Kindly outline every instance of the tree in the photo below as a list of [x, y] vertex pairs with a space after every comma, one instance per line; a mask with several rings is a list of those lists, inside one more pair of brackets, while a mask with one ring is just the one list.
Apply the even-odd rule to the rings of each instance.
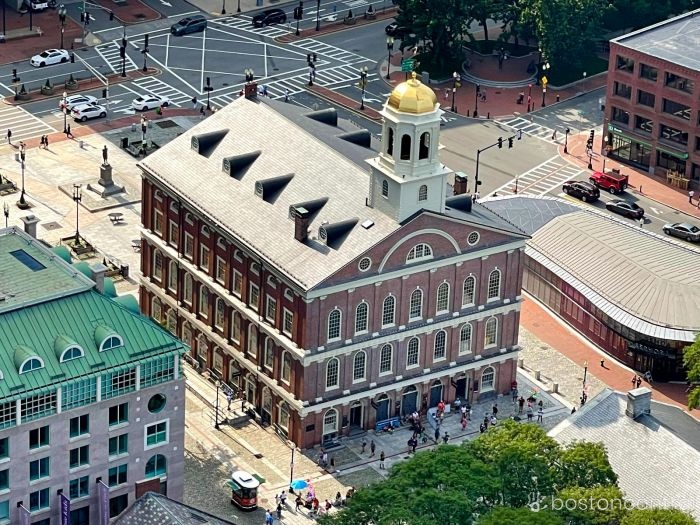
[[610, 486], [617, 485], [617, 476], [614, 472], [608, 460], [605, 448], [602, 443], [574, 442], [564, 449], [561, 455], [560, 471], [557, 477], [557, 485], [566, 487], [575, 486], [583, 487]]
[[567, 487], [560, 491], [552, 501], [553, 510], [563, 517], [566, 523], [572, 525], [618, 525], [626, 512], [624, 498], [620, 488], [613, 486], [598, 486], [593, 488], [573, 487]]
[[694, 343], [684, 348], [683, 352], [684, 364], [687, 370], [687, 375], [688, 381], [691, 385], [695, 385], [688, 398], [688, 405], [689, 409], [694, 409], [700, 407], [700, 333], [695, 339]]
[[488, 19], [498, 20], [502, 20], [502, 16], [506, 8], [506, 0], [469, 0], [468, 5], [468, 11], [470, 19], [469, 23], [473, 20], [477, 22], [482, 28], [484, 37], [484, 41], [488, 42], [489, 38], [487, 22]]
[[621, 520], [620, 525], [698, 525], [698, 522], [689, 514], [678, 509], [669, 508], [667, 509], [633, 509]]
[[533, 512], [529, 507], [514, 508], [504, 507], [496, 507], [490, 512], [477, 520], [477, 525], [564, 525], [564, 520], [558, 516], [548, 511]]

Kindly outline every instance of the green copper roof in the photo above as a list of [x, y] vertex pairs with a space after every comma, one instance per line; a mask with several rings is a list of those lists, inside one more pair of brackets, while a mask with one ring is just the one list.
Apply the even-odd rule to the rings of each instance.
[[66, 262], [70, 264], [72, 260], [69, 249], [66, 246], [61, 245], [55, 246], [50, 249], [62, 259]]
[[113, 279], [108, 277], [105, 277], [104, 282], [104, 294], [109, 297], [113, 298], [117, 297], [117, 294], [115, 285]]
[[21, 345], [14, 348], [13, 359], [15, 369], [18, 371], [23, 363], [29, 358], [38, 355], [28, 347]]

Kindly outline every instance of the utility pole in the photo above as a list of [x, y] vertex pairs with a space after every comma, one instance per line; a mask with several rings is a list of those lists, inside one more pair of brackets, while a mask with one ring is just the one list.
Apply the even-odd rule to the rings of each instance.
[[497, 146], [502, 149], [503, 145], [503, 141], [507, 140], [509, 149], [513, 147], [513, 143], [514, 139], [521, 140], [522, 136], [522, 130], [518, 130], [517, 133], [505, 139], [499, 137], [497, 141], [483, 148], [477, 150], [475, 173], [475, 182], [474, 193], [478, 193], [478, 186], [482, 183], [479, 179], [479, 174], [480, 154], [485, 151], [492, 148]]
[[321, 0], [317, 0], [316, 20], [316, 26], [315, 30], [320, 32], [320, 16]]

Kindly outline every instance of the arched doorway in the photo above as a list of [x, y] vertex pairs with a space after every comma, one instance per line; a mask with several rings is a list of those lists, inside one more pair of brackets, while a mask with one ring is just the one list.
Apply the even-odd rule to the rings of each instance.
[[455, 398], [458, 398], [464, 401], [468, 399], [468, 395], [469, 379], [463, 372], [452, 382], [455, 388]]
[[257, 379], [255, 375], [251, 373], [249, 373], [246, 378], [246, 401], [252, 406], [258, 408], [256, 395], [257, 391]]
[[430, 396], [429, 407], [432, 408], [437, 406], [443, 397], [443, 385], [441, 381], [437, 380], [431, 385], [430, 392]]
[[338, 436], [338, 411], [335, 409], [329, 409], [323, 416], [322, 439], [322, 445], [324, 446], [332, 444]]
[[385, 394], [380, 395], [380, 396], [375, 404], [376, 412], [376, 420], [377, 422], [385, 420], [389, 418], [389, 412], [390, 398]]
[[355, 430], [363, 429], [363, 407], [360, 402], [356, 402], [351, 405], [349, 416], [349, 424], [351, 434]]
[[417, 410], [418, 391], [415, 386], [409, 386], [404, 389], [402, 396], [402, 407], [401, 412], [402, 416], [406, 416], [411, 414]]
[[268, 387], [264, 387], [262, 393], [261, 418], [263, 425], [267, 425], [271, 423], [272, 419], [272, 398], [270, 390]]

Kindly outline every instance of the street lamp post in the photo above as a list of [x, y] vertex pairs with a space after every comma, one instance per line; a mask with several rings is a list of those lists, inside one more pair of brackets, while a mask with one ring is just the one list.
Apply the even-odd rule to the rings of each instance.
[[480, 85], [476, 83], [475, 100], [475, 107], [473, 117], [476, 118], [478, 117], [478, 100], [480, 92]]
[[564, 132], [564, 153], [569, 153], [569, 133], [571, 133], [571, 131], [568, 127]]
[[386, 40], [387, 44], [388, 53], [387, 74], [385, 79], [390, 80], [391, 60], [391, 55], [393, 50], [394, 44], [394, 37], [390, 36], [388, 36]]
[[64, 34], [66, 15], [67, 11], [65, 5], [61, 4], [58, 10], [59, 19], [61, 24], [61, 28], [60, 31], [61, 35], [60, 48], [63, 49], [64, 47]]
[[76, 204], [76, 226], [75, 241], [76, 245], [80, 243], [79, 228], [79, 203], [81, 202], [82, 198], [81, 184], [73, 184], [73, 191], [72, 198]]
[[226, 5], [226, 0], [222, 0], [223, 2], [222, 7], [221, 14], [224, 15], [226, 14], [225, 3]]
[[527, 110], [528, 114], [531, 110], [531, 105], [532, 97], [531, 99], [532, 91], [532, 83], [529, 83], [528, 86], [528, 91]]
[[26, 147], [24, 142], [20, 142], [20, 151], [21, 173], [21, 184], [22, 186], [20, 198], [17, 204], [18, 208], [23, 209], [28, 209], [29, 205], [26, 200], [25, 193], [25, 173]]
[[587, 374], [588, 362], [587, 360], [583, 362], [584, 368], [584, 372], [583, 383], [584, 389], [585, 387], [587, 378]]
[[592, 163], [592, 159], [593, 153], [591, 148], [588, 152], [588, 157], [589, 159], [588, 166], [587, 166], [589, 170], [592, 170], [593, 168]]
[[218, 430], [220, 429], [219, 422], [219, 393], [221, 385], [221, 383], [218, 379], [215, 384], [216, 388], [216, 393], [215, 416], [215, 421], [214, 428]]
[[66, 134], [67, 132], [67, 102], [66, 100], [67, 96], [67, 92], [63, 92], [62, 102], [62, 106], [64, 125], [63, 133]]
[[5, 218], [5, 228], [8, 228], [9, 215], [10, 209], [9, 210], [9, 206], [6, 202], [4, 203], [3, 204], [3, 211]]
[[144, 58], [144, 62], [142, 71], [145, 73], [147, 72], [147, 55], [149, 51], [149, 34], [145, 34], [147, 35], [144, 35], [144, 47], [142, 51], [142, 53]]
[[125, 63], [126, 59], [126, 50], [128, 42], [126, 36], [126, 31], [124, 25], [123, 35], [120, 48], [119, 50], [122, 61], [122, 67], [121, 76], [126, 77]]
[[456, 90], [460, 85], [460, 77], [459, 73], [455, 72], [453, 72], [453, 77], [452, 100], [452, 104], [451, 109], [453, 112], [457, 112], [457, 109], [455, 103]]
[[321, 4], [321, 0], [317, 0], [316, 20], [316, 25], [315, 29], [316, 31], [320, 31], [320, 16]]
[[368, 67], [366, 66], [359, 69], [360, 78], [361, 98], [361, 104], [360, 109], [363, 110], [365, 109], [364, 105], [365, 87], [366, 89]]
[[542, 76], [541, 80], [542, 86], [542, 102], [541, 107], [545, 107], [546, 103], [545, 99], [546, 97], [546, 87], [547, 85], [546, 72], [550, 67], [549, 63], [546, 63], [542, 65]]

